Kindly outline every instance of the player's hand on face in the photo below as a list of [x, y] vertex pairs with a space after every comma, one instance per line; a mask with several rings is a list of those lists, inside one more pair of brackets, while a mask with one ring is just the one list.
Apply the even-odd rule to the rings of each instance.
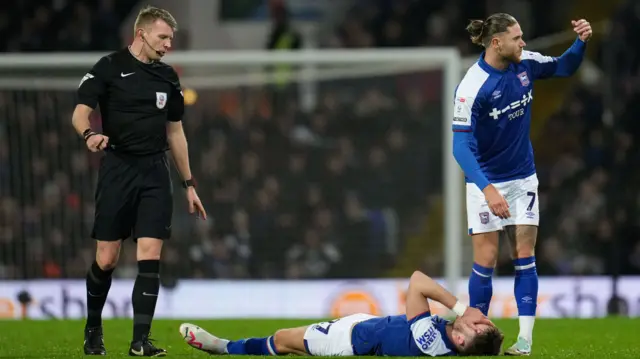
[[573, 27], [573, 29], [578, 35], [581, 41], [586, 42], [591, 38], [592, 34], [592, 29], [590, 24], [587, 20], [583, 19], [582, 19], [575, 21], [575, 20], [571, 22]]
[[478, 324], [483, 324], [491, 326], [495, 326], [478, 308], [468, 307], [462, 316], [458, 318], [463, 323], [468, 326], [475, 331], [479, 333], [482, 331], [478, 326]]
[[196, 213], [196, 217], [206, 220], [207, 216], [206, 212], [203, 206], [201, 201], [196, 192], [194, 187], [189, 187], [187, 190], [187, 197], [189, 208], [189, 212], [192, 214]]
[[495, 187], [490, 183], [483, 191], [485, 198], [492, 213], [502, 219], [506, 219], [510, 217], [509, 206], [505, 199]]
[[87, 148], [92, 152], [98, 152], [103, 150], [107, 147], [109, 139], [108, 137], [101, 134], [95, 134], [86, 139], [86, 144]]

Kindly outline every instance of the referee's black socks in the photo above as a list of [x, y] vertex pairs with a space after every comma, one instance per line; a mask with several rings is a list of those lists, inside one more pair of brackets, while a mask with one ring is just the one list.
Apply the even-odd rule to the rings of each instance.
[[94, 261], [89, 270], [86, 277], [87, 297], [87, 319], [86, 326], [89, 328], [93, 328], [101, 326], [102, 322], [102, 311], [106, 301], [109, 290], [111, 286], [113, 269], [105, 270], [100, 268], [96, 261]]
[[134, 316], [133, 341], [140, 341], [144, 336], [148, 336], [156, 306], [160, 285], [159, 274], [160, 260], [142, 260], [138, 262], [138, 274], [133, 288], [132, 301]]

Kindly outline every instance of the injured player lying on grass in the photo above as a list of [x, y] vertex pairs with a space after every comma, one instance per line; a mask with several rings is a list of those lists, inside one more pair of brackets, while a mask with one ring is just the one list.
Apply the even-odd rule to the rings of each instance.
[[[415, 272], [411, 277], [406, 300], [406, 315], [379, 317], [366, 314], [356, 314], [330, 321], [297, 328], [279, 330], [272, 336], [261, 338], [250, 338], [233, 341], [217, 337], [196, 325], [185, 323], [180, 326], [180, 333], [190, 346], [212, 354], [251, 355], [284, 355], [288, 354], [322, 356], [402, 356], [495, 355], [499, 354], [504, 336], [496, 326], [477, 309], [468, 307], [458, 301], [454, 295], [449, 292], [428, 276], [420, 272]], [[459, 316], [452, 322], [431, 314], [428, 299], [436, 301], [453, 310]]]

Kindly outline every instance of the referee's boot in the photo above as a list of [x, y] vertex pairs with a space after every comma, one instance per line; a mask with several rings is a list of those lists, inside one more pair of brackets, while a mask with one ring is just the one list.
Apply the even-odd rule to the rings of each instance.
[[102, 327], [96, 327], [94, 328], [85, 328], [84, 337], [84, 351], [85, 355], [106, 355], [106, 350], [104, 344]]
[[141, 341], [136, 341], [131, 343], [129, 352], [129, 356], [146, 357], [164, 357], [167, 355], [167, 351], [164, 349], [158, 348], [153, 344], [151, 338], [150, 340], [148, 336], [144, 336]]

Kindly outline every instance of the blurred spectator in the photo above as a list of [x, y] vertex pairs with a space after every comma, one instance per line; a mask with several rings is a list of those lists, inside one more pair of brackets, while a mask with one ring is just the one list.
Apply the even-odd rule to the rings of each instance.
[[121, 0], [109, 0], [87, 1], [83, 0], [69, 1], [39, 0], [27, 0], [18, 2], [7, 2], [3, 7], [3, 11], [0, 17], [0, 32], [3, 36], [0, 42], [0, 52], [62, 51], [97, 51], [114, 50], [124, 45], [120, 36], [120, 23], [136, 3], [135, 1]]
[[[302, 36], [294, 27], [291, 23], [288, 9], [284, 1], [274, 1], [270, 2], [272, 23], [266, 46], [267, 50], [274, 50], [279, 51], [298, 50], [302, 48]], [[290, 77], [295, 67], [285, 64], [281, 64], [266, 68], [276, 76], [276, 83], [273, 87], [272, 98], [272, 104], [275, 109], [279, 110], [286, 107], [289, 99], [297, 97], [296, 84], [291, 82]]]
[[332, 268], [340, 259], [340, 253], [334, 245], [322, 239], [318, 232], [312, 229], [308, 229], [304, 234], [303, 243], [294, 245], [287, 253], [287, 270], [286, 277], [290, 279], [309, 278], [325, 278], [330, 277]]

